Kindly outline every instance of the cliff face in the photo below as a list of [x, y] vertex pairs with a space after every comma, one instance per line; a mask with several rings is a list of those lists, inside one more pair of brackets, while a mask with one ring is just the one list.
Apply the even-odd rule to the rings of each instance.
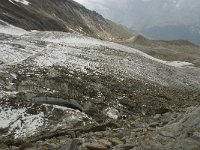
[[87, 9], [83, 6], [71, 0], [30, 0], [26, 1], [26, 0], [21, 1], [9, 0], [0, 0], [0, 19], [23, 29], [28, 30], [54, 31], [77, 32], [86, 35], [103, 39], [115, 41], [116, 40], [120, 40], [129, 38], [134, 35], [123, 27], [103, 18], [102, 16], [95, 12]]

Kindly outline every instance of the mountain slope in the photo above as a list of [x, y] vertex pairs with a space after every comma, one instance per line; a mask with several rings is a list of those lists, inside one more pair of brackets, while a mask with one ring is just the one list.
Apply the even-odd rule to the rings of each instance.
[[145, 37], [141, 35], [139, 35], [132, 38], [130, 39], [125, 42], [121, 42], [126, 45], [140, 50], [156, 58], [168, 61], [184, 61], [189, 62], [193, 64], [198, 67], [200, 66], [200, 46], [194, 44], [188, 41], [182, 40], [167, 41], [157, 40], [152, 40]]
[[24, 0], [26, 3], [20, 1], [12, 0], [0, 0], [0, 19], [5, 21], [18, 27], [20, 27], [26, 30], [31, 30], [54, 31], [77, 32], [86, 35], [104, 39], [111, 40], [117, 40], [126, 39], [134, 35], [123, 27], [103, 18], [102, 16], [93, 11], [87, 9], [81, 5], [77, 3], [72, 0], [27, 0], [29, 1]]
[[143, 28], [142, 31], [145, 35], [147, 35], [153, 39], [164, 40], [187, 40], [192, 42], [198, 45], [200, 45], [200, 26], [198, 24], [190, 25], [183, 25], [179, 24], [181, 25], [164, 25], [158, 26], [160, 25], [152, 26], [148, 27], [148, 26]]

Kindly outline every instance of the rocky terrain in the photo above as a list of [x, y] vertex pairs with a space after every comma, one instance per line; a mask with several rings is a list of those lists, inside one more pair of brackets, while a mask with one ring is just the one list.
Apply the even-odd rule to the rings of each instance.
[[[200, 86], [199, 47], [185, 41], [152, 41], [140, 36], [136, 36], [123, 27], [113, 23], [94, 12], [88, 10], [77, 3], [70, 0], [1, 0], [0, 5], [0, 103], [0, 150], [132, 150], [181, 150], [200, 150]], [[102, 40], [115, 41], [130, 46], [126, 46]]]
[[5, 150], [21, 150], [25, 149], [34, 150], [38, 149], [42, 150], [46, 149], [57, 150], [71, 149], [100, 150], [114, 149], [118, 150], [123, 149], [133, 149], [137, 150], [144, 149], [185, 149], [198, 150], [200, 147], [199, 109], [200, 99], [200, 95], [199, 91], [200, 87], [200, 69], [196, 67], [191, 63], [186, 62], [168, 61], [161, 60], [153, 57], [133, 48], [84, 36], [77, 33], [70, 33], [51, 31], [26, 31], [23, 29], [15, 27], [1, 20], [0, 37], [0, 129], [0, 149]]

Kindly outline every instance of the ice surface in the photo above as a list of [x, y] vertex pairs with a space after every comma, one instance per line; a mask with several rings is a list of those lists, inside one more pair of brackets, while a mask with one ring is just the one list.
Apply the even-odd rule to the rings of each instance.
[[118, 44], [110, 42], [100, 40], [88, 37], [85, 37], [81, 35], [68, 34], [64, 34], [61, 32], [54, 32], [54, 34], [51, 34], [46, 32], [42, 38], [40, 39], [42, 40], [55, 43], [64, 43], [70, 46], [76, 46], [80, 48], [83, 47], [87, 47], [102, 46], [109, 47], [109, 48], [118, 50], [131, 53], [136, 53], [142, 56], [155, 61], [168, 65], [176, 67], [192, 66], [193, 65], [192, 63], [177, 61], [172, 61], [174, 62], [168, 61], [164, 61], [153, 57], [139, 50], [125, 46]]

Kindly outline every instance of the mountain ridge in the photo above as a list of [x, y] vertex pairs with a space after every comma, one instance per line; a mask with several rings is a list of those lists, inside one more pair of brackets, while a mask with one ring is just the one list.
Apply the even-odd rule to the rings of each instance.
[[11, 24], [26, 30], [37, 30], [46, 31], [50, 30], [54, 31], [77, 32], [85, 35], [108, 40], [119, 40], [129, 38], [135, 35], [124, 27], [116, 24], [109, 20], [105, 19], [100, 15], [94, 11], [90, 11], [80, 4], [71, 0], [57, 0], [59, 1], [53, 0], [28, 0], [29, 3], [26, 5], [20, 2], [5, 0], [0, 1], [0, 19], [1, 19]]

